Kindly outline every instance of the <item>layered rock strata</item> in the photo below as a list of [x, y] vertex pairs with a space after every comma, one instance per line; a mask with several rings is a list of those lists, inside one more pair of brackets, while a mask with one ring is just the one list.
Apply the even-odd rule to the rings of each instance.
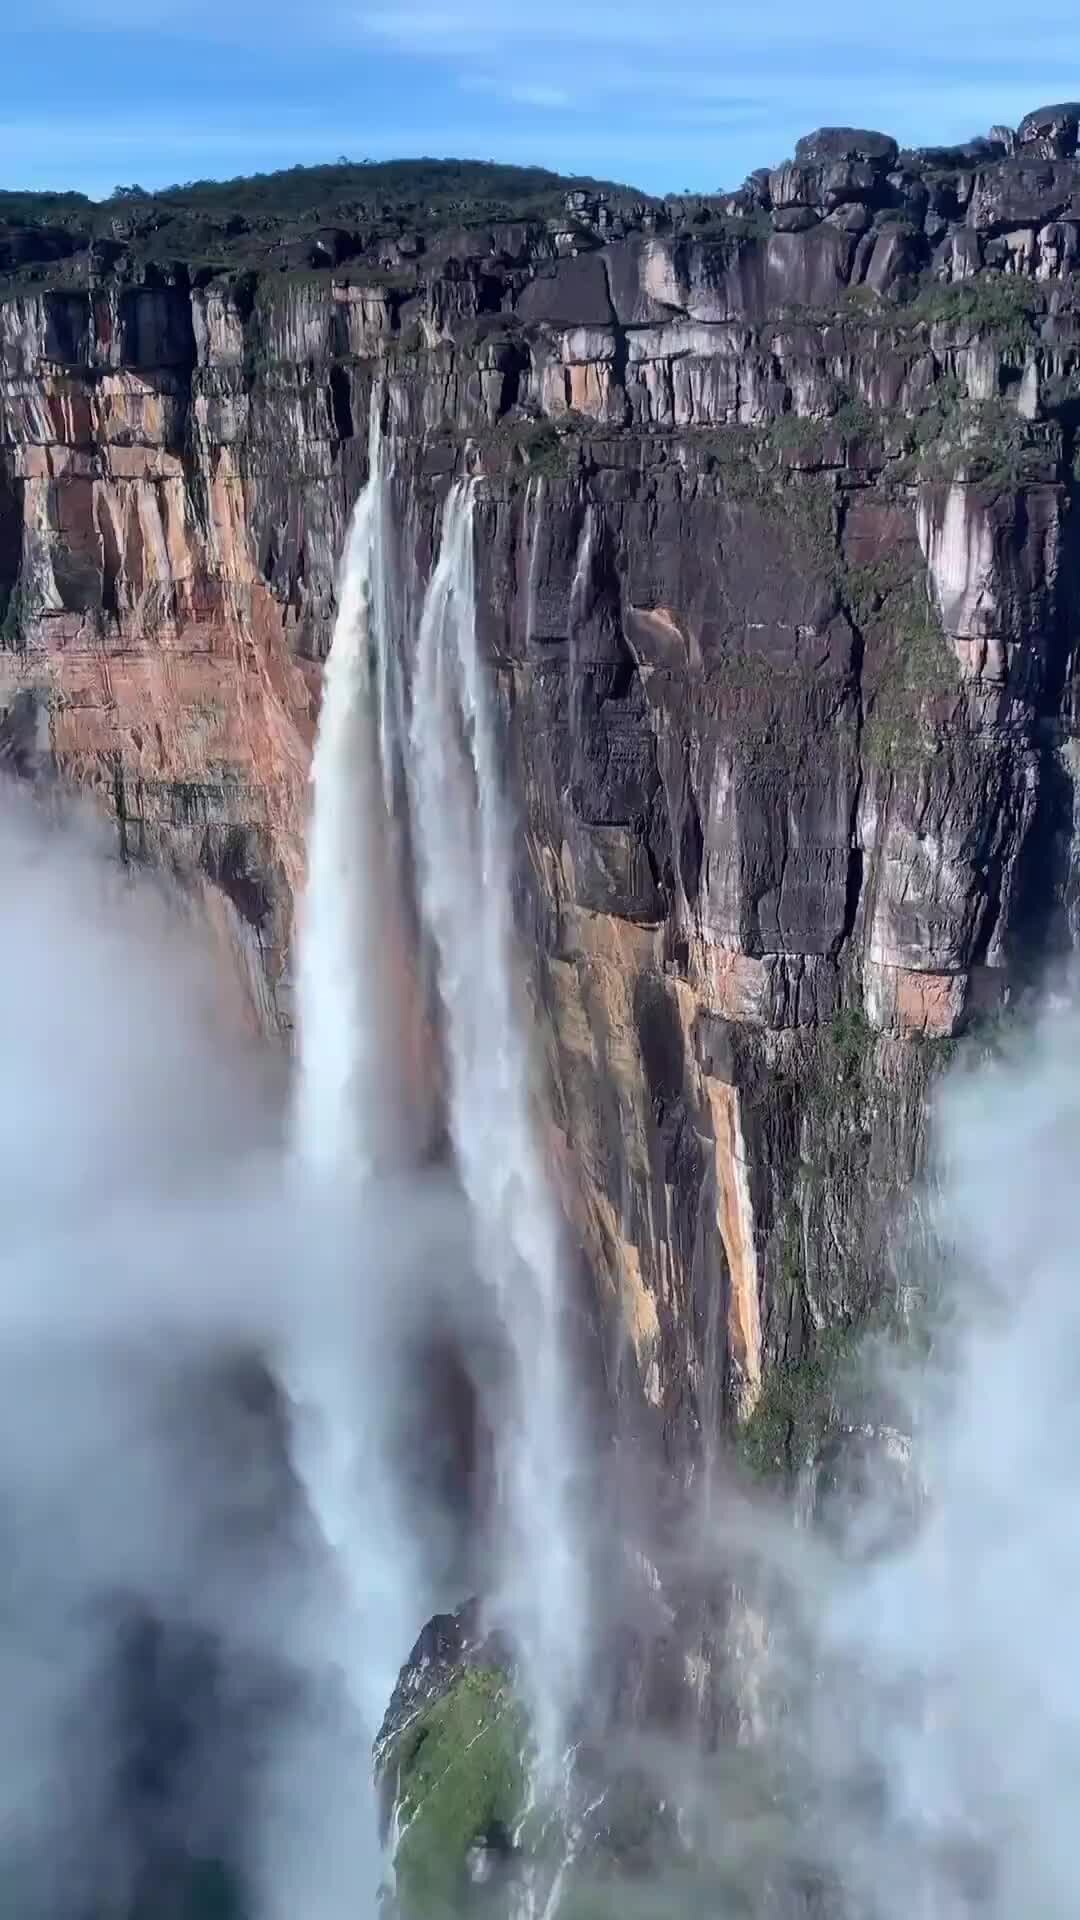
[[541, 1020], [551, 1157], [604, 1307], [611, 1392], [687, 1464], [707, 1454], [726, 1417], [749, 1412], [770, 1366], [794, 1360], [824, 1325], [857, 1317], [882, 1291], [889, 1224], [924, 1151], [927, 1089], [957, 1034], [1004, 1003], [1040, 956], [1070, 948], [1075, 929], [1075, 431], [1080, 414], [1078, 109], [1062, 105], [964, 148], [903, 153], [883, 134], [824, 129], [735, 194], [667, 203], [574, 191], [559, 216], [421, 228], [403, 217], [334, 247], [336, 264], [238, 272], [143, 256], [131, 237], [58, 255], [42, 221], [15, 240], [0, 318], [0, 738], [17, 772], [51, 765], [101, 798], [127, 855], [167, 862], [200, 890], [242, 966], [258, 1019], [287, 1027], [292, 904], [301, 875], [306, 765], [346, 518], [364, 476], [367, 406], [375, 382], [398, 443], [419, 563], [427, 564], [447, 479], [466, 464], [486, 475], [478, 510], [482, 637], [500, 686], [517, 780], [521, 899]]

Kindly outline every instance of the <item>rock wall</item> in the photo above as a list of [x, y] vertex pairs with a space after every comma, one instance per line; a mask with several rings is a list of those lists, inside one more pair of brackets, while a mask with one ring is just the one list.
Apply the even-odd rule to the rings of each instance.
[[924, 1151], [926, 1092], [958, 1033], [1005, 1002], [1039, 957], [1068, 948], [1075, 924], [1075, 435], [1080, 413], [1080, 184], [1076, 107], [1060, 107], [964, 148], [900, 154], [888, 137], [841, 128], [800, 141], [794, 161], [709, 201], [618, 204], [572, 193], [562, 219], [460, 227], [303, 274], [139, 274], [120, 247], [82, 290], [46, 276], [0, 303], [0, 740], [17, 772], [52, 764], [111, 809], [125, 853], [168, 862], [201, 887], [244, 966], [263, 1020], [288, 1025], [291, 903], [301, 873], [305, 771], [345, 519], [363, 478], [368, 397], [377, 380], [407, 475], [422, 562], [451, 473], [480, 470], [481, 633], [503, 693], [520, 812], [521, 902], [545, 1044], [551, 1157], [605, 1309], [606, 1363], [615, 1401], [655, 1428], [674, 1459], [688, 1464], [826, 1324], [857, 1317], [882, 1290], [888, 1226]]

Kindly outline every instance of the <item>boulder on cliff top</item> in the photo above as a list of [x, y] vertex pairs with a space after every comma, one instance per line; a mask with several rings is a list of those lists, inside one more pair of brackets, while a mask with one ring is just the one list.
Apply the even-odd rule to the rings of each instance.
[[[384, 1906], [399, 1920], [445, 1920], [482, 1910], [515, 1870], [515, 1833], [527, 1808], [529, 1738], [526, 1716], [513, 1691], [510, 1649], [482, 1626], [480, 1605], [474, 1599], [452, 1615], [437, 1615], [422, 1631], [399, 1678], [373, 1752], [383, 1834], [395, 1833], [394, 1896]], [[505, 1910], [506, 1902], [494, 1899], [494, 1912]]]
[[899, 164], [914, 172], [966, 169], [991, 164], [1004, 157], [1007, 148], [992, 138], [980, 135], [968, 141], [943, 145], [934, 145], [902, 150]]
[[827, 127], [818, 129], [797, 140], [795, 154], [796, 162], [803, 165], [817, 165], [828, 162], [850, 160], [875, 162], [884, 167], [895, 166], [898, 156], [898, 144], [892, 137], [877, 131], [844, 127]]
[[1017, 143], [1022, 148], [1034, 148], [1042, 156], [1048, 158], [1071, 158], [1076, 154], [1080, 135], [1080, 103], [1068, 102], [1037, 108], [1023, 118], [1017, 131]]
[[599, 254], [587, 254], [563, 258], [552, 271], [541, 271], [524, 287], [517, 305], [519, 317], [530, 323], [543, 323], [555, 327], [591, 326], [601, 328], [610, 325], [613, 315], [604, 263]]

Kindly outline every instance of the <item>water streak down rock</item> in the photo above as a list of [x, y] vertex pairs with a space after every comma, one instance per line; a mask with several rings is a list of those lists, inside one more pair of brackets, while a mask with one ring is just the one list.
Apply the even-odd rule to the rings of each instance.
[[387, 502], [389, 482], [376, 402], [373, 397], [368, 481], [353, 512], [341, 568], [338, 612], [324, 679], [322, 709], [311, 771], [313, 799], [308, 837], [308, 873], [299, 934], [300, 1040], [295, 1145], [306, 1164], [334, 1176], [359, 1179], [408, 1159], [407, 1088], [403, 1088], [402, 1060], [409, 1058], [405, 1034], [398, 1028], [390, 966], [397, 880], [392, 864], [390, 824], [381, 776], [381, 738], [393, 739], [390, 723], [391, 699], [376, 686], [372, 663], [394, 658], [392, 640], [378, 630], [388, 617]]
[[424, 601], [415, 665], [410, 756], [422, 915], [435, 943], [449, 1063], [451, 1133], [465, 1189], [474, 1212], [479, 1270], [493, 1288], [515, 1367], [501, 1440], [502, 1539], [493, 1609], [515, 1640], [542, 1764], [553, 1779], [572, 1709], [579, 1703], [586, 1651], [585, 1568], [572, 1514], [573, 1479], [579, 1464], [563, 1334], [565, 1260], [561, 1222], [536, 1138], [528, 1041], [529, 1011], [520, 985], [513, 911], [514, 870], [509, 814], [494, 707], [477, 648], [474, 484], [462, 481], [446, 497], [437, 563]]

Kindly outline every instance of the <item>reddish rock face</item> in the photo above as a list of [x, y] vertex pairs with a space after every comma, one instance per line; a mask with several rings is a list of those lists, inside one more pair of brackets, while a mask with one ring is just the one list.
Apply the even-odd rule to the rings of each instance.
[[227, 447], [209, 448], [194, 462], [175, 449], [186, 404], [167, 375], [55, 376], [46, 362], [37, 377], [8, 382], [22, 435], [7, 452], [8, 537], [19, 569], [10, 586], [11, 645], [0, 656], [0, 699], [39, 701], [60, 771], [95, 790], [114, 814], [124, 850], [206, 875], [235, 909], [219, 918], [256, 950], [269, 990], [268, 1009], [286, 978], [294, 891], [302, 879], [307, 770], [319, 675], [290, 645], [285, 611], [259, 570], [247, 521], [245, 492]]
[[[1080, 323], [1069, 273], [1080, 229], [1080, 175], [1065, 107], [972, 149], [899, 155], [885, 136], [826, 129], [803, 144], [796, 166], [753, 177], [741, 194], [682, 207], [575, 205], [565, 227], [531, 220], [438, 236], [316, 275], [150, 286], [23, 288], [0, 308], [0, 739], [18, 771], [48, 758], [98, 796], [129, 855], [168, 862], [198, 887], [240, 966], [252, 1018], [288, 1025], [293, 904], [302, 876], [307, 767], [346, 517], [364, 476], [364, 428], [373, 380], [382, 380], [421, 567], [430, 554], [440, 498], [467, 442], [485, 478], [478, 510], [480, 632], [499, 684], [516, 783], [523, 911], [560, 1183], [641, 1413], [685, 1459], [725, 1410], [746, 1411], [769, 1364], [873, 1296], [889, 1219], [922, 1154], [924, 1095], [949, 1037], [1012, 990], [1033, 952], [1072, 939], [1075, 389], [1080, 373]], [[434, 1086], [438, 1051], [426, 1038], [410, 1071]]]

